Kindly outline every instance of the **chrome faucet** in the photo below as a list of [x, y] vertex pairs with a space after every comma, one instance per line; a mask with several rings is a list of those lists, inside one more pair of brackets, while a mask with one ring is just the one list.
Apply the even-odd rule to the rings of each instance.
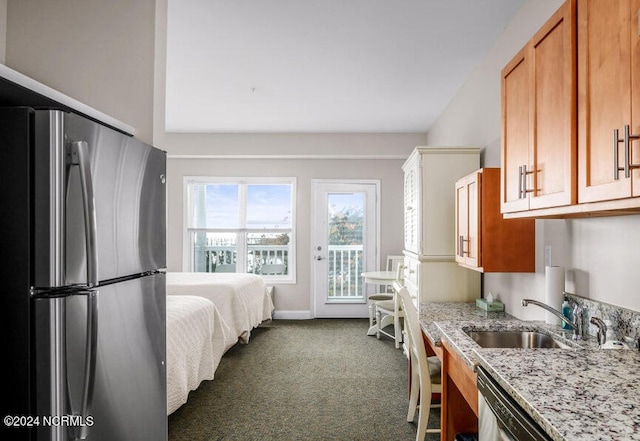
[[576, 305], [573, 311], [573, 316], [572, 320], [567, 319], [561, 312], [546, 304], [532, 299], [522, 299], [521, 303], [525, 308], [530, 303], [538, 306], [546, 310], [554, 315], [559, 318], [572, 328], [573, 332], [573, 340], [582, 340], [582, 320], [583, 316], [582, 309], [579, 305]]
[[596, 325], [598, 328], [597, 336], [598, 344], [602, 346], [606, 343], [607, 335], [607, 327], [603, 320], [597, 317], [591, 317], [590, 322], [592, 324]]

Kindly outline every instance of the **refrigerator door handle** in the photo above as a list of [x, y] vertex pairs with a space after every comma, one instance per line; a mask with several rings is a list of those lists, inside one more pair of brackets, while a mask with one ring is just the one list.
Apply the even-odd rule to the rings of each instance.
[[72, 406], [70, 398], [70, 391], [67, 391], [67, 395], [71, 413], [81, 417], [81, 424], [70, 428], [70, 438], [73, 440], [83, 440], [87, 439], [92, 422], [87, 423], [91, 417], [90, 413], [95, 385], [95, 377], [98, 337], [98, 307], [99, 291], [88, 291], [81, 294], [87, 294], [87, 309], [86, 332], [83, 385], [79, 412], [75, 412]]
[[71, 165], [77, 165], [79, 168], [79, 172], [83, 203], [83, 208], [85, 228], [87, 269], [87, 287], [93, 287], [98, 285], [98, 266], [97, 243], [97, 226], [95, 206], [95, 201], [90, 162], [87, 143], [84, 141], [71, 142]]

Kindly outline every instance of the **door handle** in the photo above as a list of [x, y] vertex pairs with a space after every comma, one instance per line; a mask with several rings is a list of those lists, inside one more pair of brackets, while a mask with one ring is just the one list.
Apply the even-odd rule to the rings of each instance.
[[[95, 377], [98, 337], [98, 291], [88, 291], [79, 293], [87, 295], [87, 312], [86, 327], [85, 348], [84, 367], [81, 400], [79, 412], [74, 412], [71, 401], [71, 391], [67, 389], [67, 399], [72, 414], [80, 416], [83, 424], [79, 426], [69, 428], [70, 439], [75, 440], [84, 440], [88, 438], [90, 425], [85, 424], [90, 414], [91, 407], [95, 385]], [[69, 381], [67, 380], [67, 387], [69, 389]]]
[[318, 261], [320, 261], [326, 259], [325, 257], [321, 256], [314, 256], [314, 259]]
[[97, 232], [97, 226], [95, 208], [95, 201], [87, 142], [83, 141], [72, 142], [70, 148], [70, 164], [79, 167], [80, 182], [82, 193], [85, 230], [87, 269], [87, 286], [92, 287], [97, 286], [98, 282]]

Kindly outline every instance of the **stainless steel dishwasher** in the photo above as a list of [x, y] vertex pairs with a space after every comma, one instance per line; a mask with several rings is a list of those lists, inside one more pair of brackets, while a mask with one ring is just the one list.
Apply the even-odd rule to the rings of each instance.
[[477, 371], [478, 400], [479, 418], [478, 424], [480, 441], [546, 441], [551, 439], [542, 429], [502, 388], [496, 381], [492, 379], [482, 367], [478, 366]]

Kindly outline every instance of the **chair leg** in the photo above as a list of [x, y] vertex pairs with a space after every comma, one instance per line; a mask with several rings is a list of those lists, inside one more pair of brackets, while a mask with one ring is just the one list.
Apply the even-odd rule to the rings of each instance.
[[380, 339], [381, 337], [380, 333], [381, 313], [376, 308], [376, 335], [377, 339]]
[[369, 326], [372, 327], [373, 327], [374, 323], [374, 303], [373, 301], [369, 301], [369, 306], [368, 304], [369, 312], [369, 322], [370, 320]]
[[413, 422], [415, 415], [417, 407], [420, 386], [419, 375], [417, 369], [419, 368], [414, 364], [412, 362], [412, 368], [411, 383], [409, 405], [407, 416], [407, 422]]
[[418, 426], [416, 438], [416, 441], [423, 441], [426, 433], [441, 433], [441, 428], [427, 429], [431, 407], [433, 407], [431, 403], [432, 396], [430, 384], [423, 382], [420, 383], [421, 390], [420, 403], [418, 407]]
[[402, 341], [402, 333], [399, 316], [395, 314], [394, 319], [394, 326], [395, 344], [395, 348], [398, 349], [400, 348], [400, 344]]
[[430, 393], [428, 394], [422, 393], [420, 399], [420, 404], [418, 408], [418, 424], [416, 437], [416, 441], [423, 441], [427, 430], [427, 424], [429, 419], [431, 399]]

